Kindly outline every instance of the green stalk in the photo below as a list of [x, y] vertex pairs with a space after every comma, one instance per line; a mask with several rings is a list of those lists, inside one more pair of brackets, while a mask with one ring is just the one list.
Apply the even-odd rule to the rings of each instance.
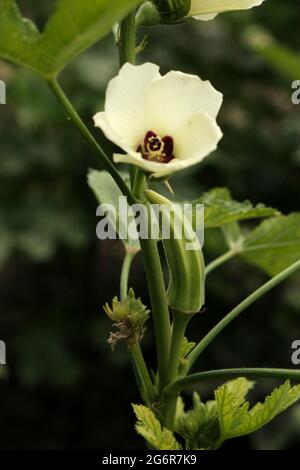
[[159, 255], [156, 243], [156, 241], [149, 238], [149, 239], [140, 240], [144, 262], [151, 303], [151, 309], [153, 318], [157, 352], [159, 379], [159, 389], [161, 393], [167, 382], [168, 372], [168, 365], [170, 345], [170, 325], [169, 312], [163, 274]]
[[120, 299], [122, 303], [126, 298], [128, 294], [128, 282], [130, 271], [131, 265], [136, 253], [136, 252], [131, 251], [127, 251], [124, 258], [121, 272], [120, 285]]
[[[147, 403], [154, 403], [156, 395], [155, 390], [139, 344], [135, 344], [133, 345], [129, 345], [128, 349], [129, 349], [131, 356], [133, 369], [136, 377], [136, 381], [139, 388], [141, 394], [145, 399]], [[136, 253], [137, 252], [127, 251], [125, 255], [121, 272], [120, 287], [120, 298], [122, 302], [125, 300], [128, 294], [128, 282], [131, 265]]]
[[146, 393], [145, 399], [149, 403], [154, 403], [156, 399], [156, 393], [147, 367], [144, 358], [139, 344], [134, 345], [130, 345], [129, 348], [133, 361], [135, 370], [138, 375], [138, 381], [141, 385], [141, 394], [144, 390]]
[[[161, 394], [168, 380], [171, 331], [169, 310], [164, 278], [156, 240], [151, 238], [151, 218], [149, 205], [145, 203], [146, 212], [140, 216], [146, 217], [145, 224], [148, 228], [148, 238], [140, 240], [147, 282], [151, 304], [151, 310], [153, 319], [155, 336], [158, 367], [159, 391]], [[133, 191], [137, 199], [142, 199], [142, 195], [145, 185], [145, 179], [141, 171], [142, 170], [138, 170], [134, 183]]]
[[222, 231], [226, 242], [228, 246], [231, 250], [234, 250], [239, 251], [240, 248], [244, 238], [239, 224], [237, 221], [226, 224], [222, 227]]
[[206, 276], [218, 267], [222, 265], [228, 261], [232, 258], [237, 255], [237, 252], [234, 250], [230, 250], [228, 251], [219, 257], [214, 260], [206, 266], [205, 273]]
[[299, 260], [274, 277], [250, 295], [229, 313], [207, 334], [193, 350], [188, 357], [189, 370], [193, 365], [194, 363], [202, 353], [208, 346], [223, 330], [227, 326], [247, 308], [276, 286], [285, 280], [295, 272], [300, 269], [300, 260]]
[[[174, 382], [178, 376], [178, 372], [180, 359], [181, 347], [184, 339], [186, 328], [192, 316], [177, 311], [173, 311], [173, 315], [172, 336], [170, 352], [169, 368], [168, 383]], [[164, 423], [167, 428], [172, 430], [174, 426], [174, 423], [176, 411], [177, 396], [166, 402], [164, 413], [165, 421]]]
[[255, 368], [236, 368], [232, 369], [224, 369], [208, 371], [193, 374], [179, 379], [170, 384], [165, 388], [164, 395], [165, 399], [170, 399], [175, 396], [177, 396], [182, 390], [200, 383], [209, 379], [229, 379], [237, 377], [245, 377], [250, 379], [261, 378], [281, 379], [285, 380], [289, 379], [293, 380], [300, 381], [300, 370], [292, 369]]
[[138, 199], [142, 199], [143, 195], [143, 192], [145, 188], [146, 183], [146, 179], [144, 174], [142, 170], [138, 168], [136, 168], [136, 172], [132, 179], [132, 194]]
[[[151, 304], [151, 309], [153, 318], [156, 342], [157, 352], [159, 379], [159, 389], [162, 391], [167, 382], [169, 353], [170, 339], [170, 323], [168, 306], [161, 263], [156, 242], [149, 237], [148, 239], [140, 240]], [[120, 66], [128, 62], [134, 64], [136, 51], [135, 46], [136, 41], [135, 18], [135, 12], [133, 12], [126, 18], [125, 18], [120, 26], [119, 48], [120, 62]], [[145, 183], [145, 179], [141, 170], [137, 169], [136, 171], [131, 171], [131, 181], [133, 193], [137, 199], [141, 199]], [[147, 211], [148, 222], [151, 223], [149, 212]]]
[[[139, 344], [135, 344], [128, 347], [131, 355], [133, 369], [136, 377], [136, 381], [142, 396], [146, 401], [148, 403], [154, 403], [156, 395], [154, 387]], [[122, 302], [125, 300], [128, 294], [128, 281], [131, 265], [136, 253], [136, 252], [127, 251], [124, 259], [121, 273], [120, 288], [120, 297]]]
[[169, 367], [168, 382], [174, 381], [178, 375], [178, 371], [180, 358], [181, 348], [184, 338], [187, 325], [192, 317], [192, 315], [188, 315], [177, 311], [173, 311], [172, 337], [170, 353]]
[[48, 83], [52, 91], [55, 95], [65, 111], [67, 115], [80, 132], [83, 137], [91, 150], [96, 156], [100, 158], [102, 164], [105, 170], [108, 171], [116, 183], [119, 187], [122, 193], [128, 197], [128, 202], [134, 205], [135, 201], [128, 187], [116, 169], [112, 162], [94, 138], [80, 117], [70, 101], [65, 94], [56, 80], [50, 80]]
[[135, 12], [132, 12], [123, 20], [120, 26], [120, 32], [118, 45], [119, 49], [119, 53], [120, 67], [127, 63], [135, 64], [136, 54], [136, 33], [135, 16]]

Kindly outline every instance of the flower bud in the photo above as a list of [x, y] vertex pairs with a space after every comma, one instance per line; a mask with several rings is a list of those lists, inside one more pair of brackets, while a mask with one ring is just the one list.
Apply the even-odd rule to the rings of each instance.
[[136, 344], [142, 340], [145, 330], [144, 324], [148, 320], [150, 312], [142, 302], [140, 298], [136, 298], [133, 289], [130, 289], [128, 295], [122, 303], [116, 296], [112, 301], [111, 307], [107, 302], [103, 308], [105, 312], [113, 322], [113, 326], [118, 331], [114, 332], [111, 332], [108, 342], [111, 346], [113, 351], [118, 341], [125, 341], [130, 345]]
[[161, 21], [161, 16], [156, 5], [151, 1], [146, 1], [148, 2], [143, 3], [138, 10], [136, 16], [136, 27], [145, 26], [153, 26], [158, 25]]
[[161, 15], [162, 23], [169, 24], [175, 23], [181, 20], [187, 16], [190, 10], [191, 4], [191, 0], [154, 0], [154, 4], [155, 3]]

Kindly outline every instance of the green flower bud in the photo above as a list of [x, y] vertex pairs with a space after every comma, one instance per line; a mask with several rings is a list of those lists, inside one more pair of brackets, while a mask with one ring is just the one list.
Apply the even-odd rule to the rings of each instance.
[[[191, 225], [177, 205], [167, 199], [154, 191], [148, 190], [144, 192], [150, 204], [160, 204], [160, 224], [169, 224], [170, 230], [170, 238], [162, 237], [164, 247], [169, 269], [169, 277], [168, 298], [170, 307], [177, 311], [188, 314], [193, 314], [199, 311], [203, 306], [205, 302], [205, 268], [202, 250], [196, 235]], [[178, 228], [181, 224], [181, 236], [178, 236]], [[191, 244], [193, 244], [193, 249], [189, 249]]]
[[158, 9], [160, 13], [162, 18], [162, 22], [166, 24], [170, 24], [175, 23], [181, 20], [187, 16], [190, 10], [191, 6], [191, 0], [153, 0]]
[[125, 341], [131, 345], [138, 343], [142, 340], [145, 330], [144, 324], [145, 324], [149, 317], [150, 312], [142, 302], [140, 298], [136, 298], [133, 289], [130, 289], [128, 295], [122, 303], [116, 296], [112, 301], [111, 307], [107, 302], [103, 308], [105, 312], [113, 322], [113, 327], [117, 329], [117, 331], [111, 333], [108, 341], [113, 351], [118, 341]]
[[153, 26], [158, 25], [161, 21], [161, 16], [155, 4], [151, 1], [146, 1], [148, 2], [143, 3], [138, 10], [136, 16], [136, 27], [143, 26]]

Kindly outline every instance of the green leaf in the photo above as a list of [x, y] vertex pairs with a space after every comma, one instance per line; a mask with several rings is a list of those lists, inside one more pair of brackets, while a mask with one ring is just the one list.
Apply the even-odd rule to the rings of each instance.
[[[128, 204], [126, 204], [126, 208], [124, 212], [122, 211], [123, 218], [120, 217], [119, 206], [119, 198], [122, 197], [124, 202], [124, 197], [116, 184], [108, 172], [104, 171], [90, 170], [88, 174], [88, 184], [94, 193], [99, 204], [108, 204], [115, 210], [116, 217], [109, 213], [108, 214], [108, 218], [115, 231], [120, 235], [120, 231], [118, 230], [121, 226], [123, 234], [123, 239], [121, 239], [125, 246], [126, 250], [137, 252], [140, 250], [139, 240], [136, 239], [137, 233], [136, 231], [134, 238], [133, 236], [135, 224], [133, 213], [129, 213], [127, 221], [128, 228], [132, 230], [128, 230], [122, 220], [124, 217], [124, 213], [130, 209]], [[124, 174], [124, 180], [126, 180], [127, 175]]]
[[253, 387], [255, 383], [245, 378], [241, 377], [226, 383], [218, 388], [215, 392], [215, 400], [203, 403], [197, 393], [194, 394], [193, 405], [192, 409], [186, 412], [182, 398], [178, 398], [177, 405], [175, 425], [175, 430], [185, 441], [186, 449], [191, 450], [195, 450], [204, 449], [209, 450], [219, 448], [223, 442], [229, 439], [252, 433], [264, 426], [281, 413], [300, 399], [300, 385], [292, 386], [288, 380], [282, 385], [274, 390], [262, 403], [258, 403], [251, 408], [246, 398], [248, 393]]
[[261, 204], [254, 206], [249, 201], [239, 202], [232, 199], [230, 191], [226, 188], [216, 188], [205, 193], [198, 199], [193, 202], [193, 219], [195, 227], [196, 225], [196, 204], [204, 204], [204, 223], [205, 228], [217, 228], [230, 223], [243, 220], [269, 217], [278, 215], [280, 213], [275, 209], [266, 207], [265, 205]]
[[219, 419], [220, 429], [222, 438], [229, 435], [228, 427], [233, 425], [238, 426], [242, 423], [248, 410], [248, 403], [246, 403], [245, 399], [249, 390], [253, 388], [254, 383], [244, 378], [238, 378], [238, 379], [231, 381], [220, 387], [216, 390], [215, 395], [216, 403], [217, 401]]
[[187, 338], [185, 336], [184, 338], [180, 348], [180, 357], [182, 360], [186, 358], [186, 357], [191, 351], [195, 346], [197, 344], [194, 342], [189, 342]]
[[215, 393], [215, 398], [217, 403], [221, 436], [221, 443], [227, 439], [249, 434], [254, 432], [268, 423], [278, 415], [300, 399], [300, 385], [291, 386], [289, 380], [277, 388], [267, 397], [263, 403], [258, 403], [249, 410], [249, 403], [245, 399], [247, 392], [252, 388], [253, 384], [244, 378], [238, 378], [218, 388]]
[[181, 345], [180, 351], [179, 366], [179, 370], [180, 374], [185, 375], [187, 371], [188, 365], [188, 361], [187, 357], [188, 355], [192, 350], [195, 347], [196, 343], [194, 342], [189, 342], [185, 336]]
[[57, 4], [57, 8], [53, 15], [49, 20], [45, 28], [43, 43], [43, 52], [48, 55], [49, 65], [52, 72], [56, 72], [60, 70], [75, 57], [111, 31], [114, 24], [120, 20], [128, 13], [141, 3], [141, 0], [99, 0], [91, 0], [87, 1], [77, 0], [60, 0]]
[[5, 59], [28, 68], [47, 78], [55, 77], [61, 69], [79, 54], [110, 32], [114, 24], [119, 21], [143, 1], [140, 0], [91, 0], [87, 1], [79, 0], [57, 0], [55, 11], [48, 21], [43, 32], [39, 32], [34, 24], [27, 19], [23, 18], [14, 0], [1, 0], [0, 15], [0, 58]]
[[177, 405], [175, 427], [176, 432], [185, 440], [186, 448], [188, 450], [212, 449], [219, 440], [220, 436], [217, 409], [217, 405], [215, 401], [209, 401], [204, 404], [197, 393], [195, 392], [193, 396], [193, 408], [185, 413], [184, 408], [184, 404], [181, 398], [178, 400]]
[[272, 276], [277, 274], [290, 265], [300, 259], [300, 213], [294, 213], [287, 216], [281, 216], [264, 221], [247, 236], [244, 240], [242, 248], [242, 257], [249, 262], [260, 267]]
[[39, 65], [41, 35], [34, 24], [30, 20], [23, 18], [14, 0], [2, 0], [0, 10], [0, 58], [8, 60], [31, 69], [40, 74], [40, 72], [42, 65]]
[[172, 432], [166, 428], [162, 427], [159, 421], [155, 416], [154, 412], [147, 407], [142, 405], [132, 405], [135, 414], [137, 419], [137, 422], [135, 426], [137, 433], [143, 437], [151, 447], [157, 450], [180, 450], [181, 448], [179, 444], [176, 440]]

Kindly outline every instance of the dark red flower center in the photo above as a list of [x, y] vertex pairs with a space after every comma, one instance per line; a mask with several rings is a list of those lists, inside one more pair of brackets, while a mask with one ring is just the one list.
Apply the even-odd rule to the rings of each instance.
[[174, 142], [172, 136], [159, 137], [156, 133], [152, 131], [148, 131], [145, 136], [143, 144], [138, 147], [138, 151], [142, 153], [142, 157], [147, 160], [162, 163], [168, 163], [176, 157], [173, 154], [174, 146]]

